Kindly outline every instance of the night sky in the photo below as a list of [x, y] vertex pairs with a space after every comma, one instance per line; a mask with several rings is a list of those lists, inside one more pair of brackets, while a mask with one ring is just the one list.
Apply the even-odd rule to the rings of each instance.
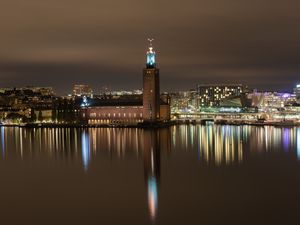
[[0, 87], [34, 85], [53, 86], [59, 95], [70, 93], [74, 83], [88, 83], [97, 91], [103, 86], [109, 86], [113, 89], [136, 89], [142, 87], [142, 69], [145, 64], [145, 53], [147, 49], [147, 37], [153, 37], [159, 67], [161, 71], [161, 90], [186, 90], [194, 87], [198, 83], [242, 83], [261, 90], [269, 90], [290, 91], [296, 83], [300, 81], [300, 0], [168, 0], [154, 0], [150, 1], [136, 0], [1, 0], [0, 13]]

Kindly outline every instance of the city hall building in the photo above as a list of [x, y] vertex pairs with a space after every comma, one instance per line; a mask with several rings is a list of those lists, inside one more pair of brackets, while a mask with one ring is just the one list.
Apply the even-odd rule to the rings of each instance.
[[143, 95], [131, 95], [109, 96], [103, 96], [100, 98], [84, 99], [81, 110], [82, 119], [91, 125], [112, 124], [130, 124], [149, 123], [166, 122], [170, 120], [170, 101], [168, 95], [162, 96], [160, 95], [159, 74], [159, 70], [156, 66], [155, 58], [156, 56], [152, 46], [152, 40], [150, 40], [150, 45], [146, 55], [146, 68], [143, 69]]

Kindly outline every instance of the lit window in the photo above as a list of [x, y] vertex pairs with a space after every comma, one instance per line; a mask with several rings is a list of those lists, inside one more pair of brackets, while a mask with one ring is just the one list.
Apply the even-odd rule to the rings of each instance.
[[90, 113], [90, 117], [94, 117], [92, 118], [96, 117], [96, 113]]

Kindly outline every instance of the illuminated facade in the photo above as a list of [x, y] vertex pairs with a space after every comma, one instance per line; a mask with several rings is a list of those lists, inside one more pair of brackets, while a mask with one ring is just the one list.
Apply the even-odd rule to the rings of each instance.
[[270, 112], [274, 111], [277, 112], [278, 110], [282, 110], [284, 107], [291, 106], [296, 102], [296, 95], [288, 93], [268, 92], [255, 92], [248, 95], [251, 99], [252, 101], [252, 105], [257, 107], [261, 111]]
[[246, 89], [246, 87], [240, 84], [235, 85], [228, 85], [222, 84], [218, 85], [212, 84], [214, 85], [198, 85], [197, 87], [198, 101], [198, 106], [201, 107], [211, 107], [220, 106], [220, 103], [227, 98], [241, 96], [241, 94], [245, 93]]

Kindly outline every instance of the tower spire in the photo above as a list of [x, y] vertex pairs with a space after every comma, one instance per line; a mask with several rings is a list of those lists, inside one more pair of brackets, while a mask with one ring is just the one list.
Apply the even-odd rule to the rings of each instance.
[[152, 38], [148, 38], [149, 43], [149, 47], [152, 47], [152, 42], [155, 40]]

